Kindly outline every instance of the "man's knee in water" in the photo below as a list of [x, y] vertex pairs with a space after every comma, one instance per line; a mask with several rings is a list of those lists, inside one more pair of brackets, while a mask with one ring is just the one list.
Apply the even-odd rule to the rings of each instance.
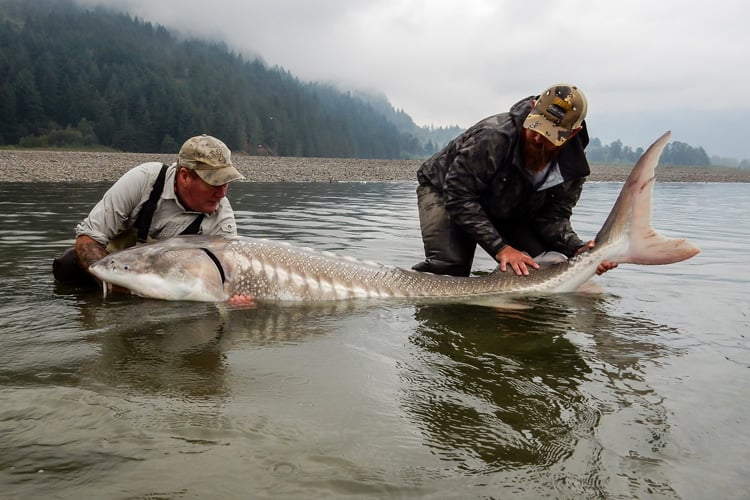
[[427, 259], [412, 266], [412, 270], [440, 275], [461, 276], [469, 276], [470, 272], [470, 268], [465, 265], [448, 263], [431, 259]]

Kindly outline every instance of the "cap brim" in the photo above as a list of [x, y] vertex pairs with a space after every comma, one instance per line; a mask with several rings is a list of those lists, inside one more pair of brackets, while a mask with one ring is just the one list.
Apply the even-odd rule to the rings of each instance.
[[246, 179], [234, 166], [227, 166], [219, 169], [196, 169], [195, 171], [202, 179], [206, 183], [213, 186], [220, 186], [238, 180]]
[[528, 115], [523, 124], [524, 128], [537, 132], [543, 136], [555, 146], [561, 146], [567, 141], [573, 131], [562, 127], [557, 126], [540, 114], [532, 114], [534, 113]]

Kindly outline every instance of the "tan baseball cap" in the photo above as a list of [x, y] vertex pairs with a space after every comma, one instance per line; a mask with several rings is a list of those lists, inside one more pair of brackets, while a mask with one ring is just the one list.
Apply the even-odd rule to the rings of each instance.
[[539, 97], [524, 122], [523, 127], [540, 133], [556, 146], [564, 144], [572, 132], [580, 127], [586, 116], [587, 110], [587, 101], [585, 95], [575, 86], [568, 84], [556, 84], [544, 91]]
[[220, 186], [236, 180], [244, 179], [243, 175], [233, 166], [231, 159], [231, 151], [223, 142], [211, 136], [203, 134], [189, 139], [182, 145], [178, 154], [178, 165], [193, 170], [208, 184], [214, 186]]

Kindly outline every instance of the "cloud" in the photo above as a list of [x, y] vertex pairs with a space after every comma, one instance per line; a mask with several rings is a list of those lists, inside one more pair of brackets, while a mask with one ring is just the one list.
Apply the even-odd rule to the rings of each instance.
[[224, 41], [234, 50], [284, 68], [303, 80], [337, 83], [347, 88], [379, 91], [421, 124], [468, 126], [490, 114], [506, 110], [512, 103], [557, 82], [574, 82], [586, 92], [590, 103], [589, 120], [592, 134], [606, 142], [616, 139], [634, 147], [646, 146], [668, 128], [673, 131], [675, 140], [706, 148], [709, 153], [750, 159], [750, 143], [744, 140], [744, 115], [750, 111], [750, 86], [745, 84], [750, 74], [746, 63], [750, 32], [744, 24], [750, 9], [744, 0], [723, 0], [711, 3], [688, 0], [625, 0], [616, 4], [594, 0], [518, 2], [507, 0], [273, 0], [215, 0], [211, 2], [188, 0], [78, 0], [83, 5], [106, 5], [195, 37]]

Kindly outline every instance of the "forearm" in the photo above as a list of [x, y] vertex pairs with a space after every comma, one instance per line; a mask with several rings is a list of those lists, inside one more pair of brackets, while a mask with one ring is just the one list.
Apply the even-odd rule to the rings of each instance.
[[483, 249], [489, 254], [494, 256], [498, 252], [506, 245], [504, 239], [492, 222], [482, 210], [469, 210], [471, 211], [457, 212], [450, 213], [451, 220], [476, 242]]
[[105, 246], [87, 235], [80, 235], [76, 238], [75, 245], [76, 254], [83, 268], [87, 270], [93, 264], [108, 254]]
[[451, 222], [460, 228], [489, 254], [494, 256], [505, 244], [504, 240], [492, 222], [489, 218], [478, 200], [472, 199], [467, 196], [460, 198], [455, 196], [450, 193], [444, 193], [445, 205], [445, 209], [450, 218]]
[[504, 241], [484, 209], [482, 199], [488, 188], [484, 175], [473, 173], [467, 170], [463, 162], [457, 160], [454, 165], [454, 169], [448, 173], [443, 192], [445, 208], [452, 222], [460, 228], [480, 245], [484, 250], [493, 255], [503, 247]]

